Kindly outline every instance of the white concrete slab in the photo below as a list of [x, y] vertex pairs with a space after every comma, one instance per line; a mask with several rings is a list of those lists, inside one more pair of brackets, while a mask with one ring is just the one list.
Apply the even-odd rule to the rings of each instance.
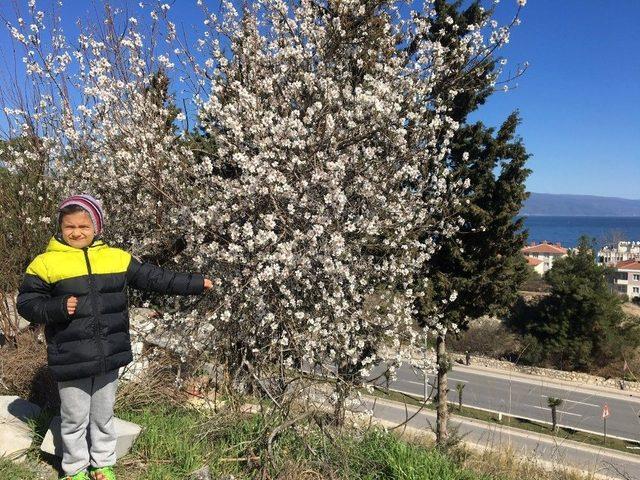
[[40, 413], [40, 407], [17, 396], [0, 396], [0, 456], [5, 456], [19, 462], [24, 461], [26, 450], [32, 445], [32, 431], [26, 422]]
[[[137, 424], [116, 418], [114, 418], [115, 428], [117, 437], [116, 450], [116, 457], [120, 458], [129, 452], [135, 440], [143, 429]], [[60, 416], [56, 416], [52, 420], [41, 446], [41, 450], [47, 453], [61, 457], [62, 453], [61, 424], [61, 420]], [[87, 437], [88, 446], [90, 444], [89, 434]]]

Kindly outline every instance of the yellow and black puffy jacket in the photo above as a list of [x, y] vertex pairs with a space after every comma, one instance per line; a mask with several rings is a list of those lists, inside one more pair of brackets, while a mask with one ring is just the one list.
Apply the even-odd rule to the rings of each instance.
[[[50, 240], [45, 252], [34, 259], [27, 268], [17, 299], [17, 309], [19, 314], [32, 323], [45, 324], [48, 364], [54, 378], [59, 381], [88, 377], [121, 367], [132, 361], [129, 326], [127, 287], [169, 294], [187, 295], [203, 293], [204, 287], [204, 275], [198, 274], [176, 273], [146, 262], [141, 263], [124, 250], [110, 247], [100, 240], [96, 240], [89, 246], [82, 249], [69, 246], [59, 237], [54, 236]], [[67, 299], [73, 295], [79, 299], [74, 315], [69, 316], [66, 306]]]

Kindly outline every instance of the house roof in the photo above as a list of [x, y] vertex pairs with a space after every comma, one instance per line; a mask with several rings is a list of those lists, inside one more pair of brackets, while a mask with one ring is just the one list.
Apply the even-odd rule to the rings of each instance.
[[540, 264], [544, 263], [544, 261], [536, 258], [530, 257], [526, 257], [527, 261], [528, 264], [535, 267], [536, 266]]
[[631, 259], [629, 260], [618, 262], [615, 266], [616, 268], [620, 270], [640, 270], [640, 260], [635, 259]]
[[545, 241], [541, 242], [543, 243], [531, 245], [523, 248], [522, 250], [524, 254], [535, 253], [564, 254], [568, 254], [568, 250], [558, 244], [551, 244]]

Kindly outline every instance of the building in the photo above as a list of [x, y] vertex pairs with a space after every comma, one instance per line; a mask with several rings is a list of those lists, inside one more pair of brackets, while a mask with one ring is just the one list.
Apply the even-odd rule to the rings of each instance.
[[626, 295], [629, 301], [635, 298], [640, 298], [640, 260], [631, 259], [625, 261], [619, 262], [615, 265], [613, 274], [610, 280], [610, 286], [613, 291], [621, 295]]
[[621, 262], [629, 260], [640, 260], [640, 242], [635, 241], [631, 242], [627, 241], [621, 241], [614, 245], [608, 245], [599, 250], [597, 254], [597, 261], [599, 265], [613, 266]]
[[526, 258], [528, 265], [530, 265], [533, 269], [537, 273], [542, 276], [544, 273], [544, 261], [540, 259], [527, 256]]
[[[560, 243], [548, 243], [546, 240], [541, 243], [537, 244], [534, 242], [522, 249], [523, 254], [527, 257], [527, 261], [531, 264], [529, 259], [540, 260], [542, 263], [542, 273], [546, 272], [552, 268], [554, 260], [567, 256], [568, 252], [567, 248], [562, 247]], [[536, 266], [532, 265], [537, 272]]]

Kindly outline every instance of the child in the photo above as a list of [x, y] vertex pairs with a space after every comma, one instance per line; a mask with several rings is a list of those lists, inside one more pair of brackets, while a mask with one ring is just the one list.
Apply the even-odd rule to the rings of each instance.
[[[116, 434], [114, 430], [113, 415], [119, 368], [131, 362], [132, 358], [129, 330], [127, 286], [142, 290], [181, 295], [201, 294], [204, 290], [212, 288], [212, 281], [199, 274], [176, 273], [148, 263], [141, 263], [125, 251], [108, 246], [99, 238], [103, 231], [104, 219], [101, 203], [90, 195], [74, 195], [61, 202], [58, 213], [58, 231], [50, 240], [45, 252], [34, 259], [28, 267], [18, 295], [17, 306], [19, 314], [31, 322], [45, 325], [48, 365], [58, 385], [61, 402], [61, 426], [63, 450], [62, 469], [67, 480], [114, 480]], [[88, 427], [90, 448], [85, 435]]]

